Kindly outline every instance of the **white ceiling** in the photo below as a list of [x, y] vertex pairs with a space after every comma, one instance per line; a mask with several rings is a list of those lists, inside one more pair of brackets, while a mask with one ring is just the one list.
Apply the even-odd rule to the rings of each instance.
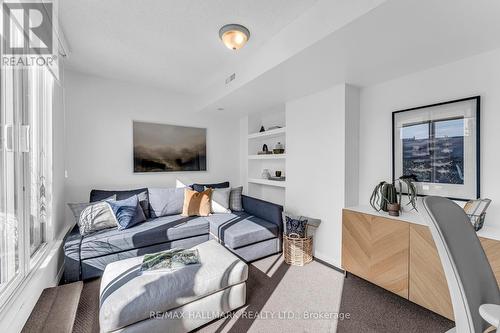
[[[316, 3], [316, 0], [139, 0], [62, 0], [60, 4], [60, 21], [71, 51], [66, 63], [67, 68], [100, 76], [139, 82], [162, 87], [172, 91], [187, 94], [196, 94], [216, 78], [220, 76], [220, 72], [232, 67], [248, 53], [253, 52]], [[237, 53], [225, 48], [218, 38], [218, 31], [221, 26], [228, 23], [237, 23], [245, 25], [252, 32], [248, 45]]]
[[455, 61], [491, 50], [500, 48], [500, 0], [389, 0], [362, 16], [271, 69], [262, 73], [246, 82], [237, 82], [232, 89], [222, 88], [215, 92], [211, 102], [201, 105], [199, 109], [210, 111], [222, 106], [230, 114], [261, 111], [334, 85], [345, 82], [359, 86], [366, 86], [378, 83]]

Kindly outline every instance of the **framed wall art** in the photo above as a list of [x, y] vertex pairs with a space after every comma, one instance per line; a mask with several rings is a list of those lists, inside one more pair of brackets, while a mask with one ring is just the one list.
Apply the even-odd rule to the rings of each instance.
[[133, 153], [134, 173], [151, 172], [190, 171], [207, 171], [206, 128], [189, 127], [181, 126], [133, 121]]
[[420, 195], [434, 195], [447, 197], [456, 200], [467, 200], [480, 198], [480, 96], [456, 100], [392, 112], [392, 120], [393, 180], [403, 176], [409, 176], [414, 178]]

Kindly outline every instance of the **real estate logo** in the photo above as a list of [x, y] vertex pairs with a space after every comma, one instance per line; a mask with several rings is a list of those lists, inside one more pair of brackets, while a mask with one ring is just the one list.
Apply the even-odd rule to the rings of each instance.
[[4, 2], [2, 6], [2, 65], [9, 66], [51, 66], [56, 59], [54, 52], [54, 42], [53, 11], [54, 5], [53, 1], [47, 2], [26, 2], [17, 0], [15, 1]]

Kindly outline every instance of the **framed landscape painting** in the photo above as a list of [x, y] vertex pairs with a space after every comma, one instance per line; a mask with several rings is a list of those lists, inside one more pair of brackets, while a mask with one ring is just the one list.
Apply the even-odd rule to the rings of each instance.
[[393, 133], [393, 180], [403, 176], [412, 177], [415, 181], [420, 195], [434, 195], [447, 197], [456, 200], [467, 200], [480, 198], [480, 96], [468, 98], [414, 108], [393, 112], [392, 119]]
[[133, 160], [135, 173], [150, 172], [194, 171], [207, 171], [206, 134], [206, 128], [187, 127], [181, 126], [133, 121]]

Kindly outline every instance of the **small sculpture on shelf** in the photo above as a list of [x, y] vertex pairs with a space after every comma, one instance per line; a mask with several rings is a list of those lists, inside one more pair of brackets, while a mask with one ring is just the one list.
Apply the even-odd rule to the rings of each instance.
[[259, 133], [260, 132], [265, 132], [265, 130], [264, 126], [261, 126]]
[[275, 146], [274, 150], [273, 148], [273, 153], [276, 154], [283, 154], [285, 151], [283, 144], [282, 145], [279, 141]]
[[272, 153], [271, 151], [269, 151], [267, 144], [264, 144], [262, 148], [262, 151], [260, 151], [256, 154], [261, 155], [273, 154]]
[[269, 171], [269, 169], [263, 169], [262, 173], [261, 175], [262, 179], [268, 179], [272, 176], [271, 175]]

